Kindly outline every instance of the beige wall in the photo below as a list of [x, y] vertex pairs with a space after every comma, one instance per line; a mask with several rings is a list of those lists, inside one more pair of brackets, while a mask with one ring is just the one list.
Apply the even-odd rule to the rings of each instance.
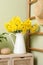
[[27, 7], [26, 2], [26, 0], [0, 0], [0, 33], [5, 31], [4, 26], [5, 21], [6, 22], [14, 16], [20, 16], [22, 20], [23, 19], [27, 18], [27, 12], [26, 5]]

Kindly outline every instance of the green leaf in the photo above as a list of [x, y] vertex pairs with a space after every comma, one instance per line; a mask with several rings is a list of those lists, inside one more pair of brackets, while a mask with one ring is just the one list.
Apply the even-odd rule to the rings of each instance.
[[1, 40], [0, 40], [1, 43], [3, 41]]

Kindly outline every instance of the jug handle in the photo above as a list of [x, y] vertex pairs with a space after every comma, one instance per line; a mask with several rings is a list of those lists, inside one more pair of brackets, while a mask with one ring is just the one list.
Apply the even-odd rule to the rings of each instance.
[[[10, 33], [9, 35], [10, 41], [11, 39], [13, 46], [14, 44], [14, 42], [11, 35], [14, 33]], [[15, 33], [14, 35], [16, 36]]]

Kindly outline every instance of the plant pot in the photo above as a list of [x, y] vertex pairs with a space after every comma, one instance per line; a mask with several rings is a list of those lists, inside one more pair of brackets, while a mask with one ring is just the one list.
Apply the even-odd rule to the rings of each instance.
[[13, 34], [16, 36], [15, 43], [14, 42], [10, 34], [10, 38], [13, 44], [14, 48], [13, 53], [19, 54], [23, 54], [26, 53], [26, 48], [24, 39], [24, 35], [21, 33], [15, 33], [17, 34]]
[[26, 49], [25, 44], [24, 37], [22, 33], [16, 33], [16, 39], [14, 47], [14, 53], [21, 54], [26, 53]]

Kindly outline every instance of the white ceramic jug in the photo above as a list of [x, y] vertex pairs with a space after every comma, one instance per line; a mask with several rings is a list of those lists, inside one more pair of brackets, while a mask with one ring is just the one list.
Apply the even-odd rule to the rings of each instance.
[[22, 33], [18, 33], [14, 34], [16, 36], [15, 44], [11, 36], [11, 34], [13, 34], [12, 32], [10, 35], [9, 33], [9, 36], [14, 46], [14, 48], [13, 53], [20, 54], [26, 53], [26, 48], [24, 39], [24, 35]]

